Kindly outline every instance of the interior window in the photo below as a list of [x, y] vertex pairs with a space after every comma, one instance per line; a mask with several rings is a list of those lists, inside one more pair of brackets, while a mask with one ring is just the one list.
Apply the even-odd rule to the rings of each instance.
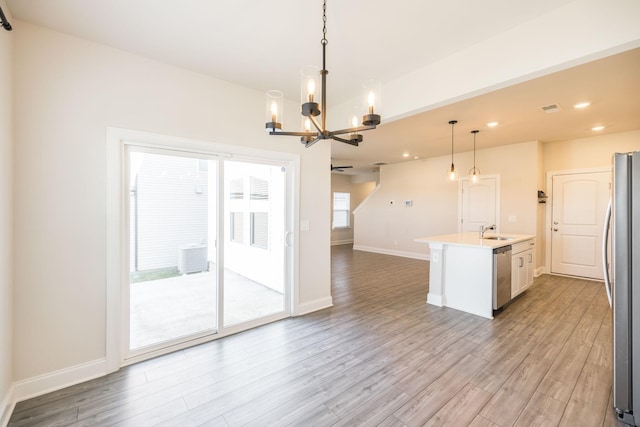
[[334, 229], [339, 228], [346, 228], [350, 227], [350, 193], [340, 192], [333, 192], [333, 222], [332, 226]]

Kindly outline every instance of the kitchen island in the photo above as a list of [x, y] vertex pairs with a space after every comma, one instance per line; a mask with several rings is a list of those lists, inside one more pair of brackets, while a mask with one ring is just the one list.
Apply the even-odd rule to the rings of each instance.
[[[427, 298], [427, 303], [439, 306], [449, 307], [491, 319], [493, 318], [493, 301], [494, 249], [510, 245], [529, 245], [533, 248], [535, 235], [505, 234], [485, 234], [482, 239], [478, 232], [469, 232], [418, 238], [414, 241], [429, 244], [430, 252], [429, 258], [430, 262], [429, 287]], [[532, 256], [529, 262], [533, 260]]]

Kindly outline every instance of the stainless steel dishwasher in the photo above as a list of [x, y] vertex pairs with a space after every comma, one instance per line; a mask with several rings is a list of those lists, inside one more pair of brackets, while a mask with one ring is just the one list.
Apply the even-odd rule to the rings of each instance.
[[496, 310], [500, 308], [511, 300], [511, 261], [512, 247], [509, 245], [493, 249], [493, 309]]

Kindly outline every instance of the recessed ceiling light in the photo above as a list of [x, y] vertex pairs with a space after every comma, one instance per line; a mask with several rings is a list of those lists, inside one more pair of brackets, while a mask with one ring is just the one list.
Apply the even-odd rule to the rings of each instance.
[[403, 157], [407, 158], [411, 155], [409, 153], [403, 153]]
[[495, 127], [500, 123], [496, 122], [490, 122], [486, 124], [488, 125], [486, 126], [491, 127]]
[[414, 156], [413, 159], [415, 160], [419, 159], [419, 156]]
[[574, 107], [576, 109], [582, 109], [587, 107], [590, 106], [591, 103], [588, 101], [583, 101], [585, 102], [580, 102], [575, 104]]
[[604, 129], [606, 127], [602, 125], [597, 125], [599, 126], [595, 126], [590, 129], [593, 131], [600, 131]]

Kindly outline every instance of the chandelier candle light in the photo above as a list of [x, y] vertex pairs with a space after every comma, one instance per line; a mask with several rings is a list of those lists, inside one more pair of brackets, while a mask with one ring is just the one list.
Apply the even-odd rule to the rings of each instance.
[[[286, 132], [282, 130], [282, 117], [284, 98], [282, 91], [272, 90], [267, 91], [267, 121], [265, 125], [270, 135], [276, 135], [299, 136], [301, 143], [308, 147], [321, 140], [331, 139], [358, 147], [363, 138], [359, 132], [376, 128], [381, 121], [380, 115], [375, 112], [379, 111], [380, 97], [380, 84], [371, 80], [364, 84], [366, 107], [366, 113], [362, 117], [362, 125], [358, 126], [357, 116], [353, 117], [350, 122], [351, 127], [334, 131], [327, 130], [326, 121], [327, 116], [326, 77], [328, 73], [326, 66], [326, 47], [328, 43], [326, 36], [327, 31], [326, 0], [323, 2], [323, 36], [321, 40], [322, 50], [322, 70], [312, 66], [304, 67], [301, 72], [301, 113], [303, 117], [302, 124], [303, 132]], [[320, 79], [320, 106], [316, 100], [317, 79]]]
[[473, 135], [473, 168], [470, 169], [469, 174], [471, 178], [472, 183], [476, 183], [479, 179], [480, 171], [476, 166], [476, 134], [480, 131], [478, 130], [472, 130], [471, 132]]

